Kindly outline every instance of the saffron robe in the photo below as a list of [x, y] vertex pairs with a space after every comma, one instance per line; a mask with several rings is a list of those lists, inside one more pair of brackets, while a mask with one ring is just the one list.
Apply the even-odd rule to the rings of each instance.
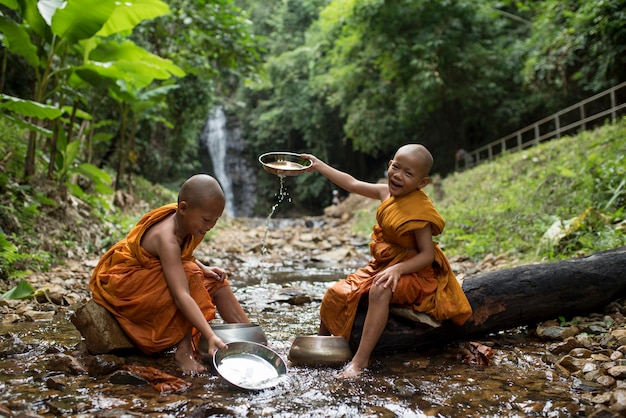
[[[168, 204], [145, 214], [128, 235], [105, 253], [95, 268], [90, 281], [90, 288], [94, 300], [113, 314], [129, 338], [145, 353], [151, 354], [176, 346], [192, 328], [191, 324], [175, 305], [165, 278], [160, 259], [150, 254], [140, 246], [143, 234], [152, 226], [177, 212], [177, 204]], [[183, 267], [188, 280], [190, 293], [202, 311], [207, 322], [215, 318], [216, 308], [211, 295], [221, 287], [229, 285], [227, 280], [220, 282], [205, 277], [201, 268], [195, 262], [193, 252], [203, 239], [191, 237], [186, 240], [181, 249]], [[196, 331], [195, 340], [199, 339], [199, 335]]]
[[[409, 259], [417, 254], [414, 232], [430, 224], [433, 237], [441, 233], [446, 223], [423, 190], [419, 190], [400, 197], [390, 197], [379, 205], [377, 212], [377, 223], [374, 227], [370, 247], [372, 258], [368, 265], [351, 274], [328, 289], [323, 298], [320, 310], [321, 320], [332, 334], [349, 339], [361, 296], [368, 293], [377, 274], [390, 266]], [[433, 264], [419, 271], [401, 276], [390, 303], [411, 308], [416, 311], [425, 313], [437, 320], [451, 320], [460, 326], [472, 315], [471, 307], [441, 248], [435, 243]]]

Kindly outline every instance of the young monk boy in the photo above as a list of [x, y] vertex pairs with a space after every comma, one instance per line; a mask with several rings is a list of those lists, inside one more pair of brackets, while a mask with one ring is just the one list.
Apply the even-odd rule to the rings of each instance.
[[206, 266], [194, 258], [193, 252], [203, 239], [206, 233], [215, 226], [225, 207], [225, 199], [222, 189], [213, 177], [201, 174], [193, 176], [184, 182], [178, 194], [178, 202], [161, 207], [146, 214], [129, 233], [126, 238], [117, 243], [101, 258], [92, 275], [90, 285], [94, 300], [112, 313], [135, 345], [148, 355], [176, 346], [175, 361], [185, 374], [194, 374], [204, 372], [206, 368], [195, 359], [192, 329], [196, 329], [195, 342], [203, 335], [208, 343], [208, 354], [212, 355], [219, 348], [227, 347], [214, 333], [207, 322], [215, 317], [216, 307], [225, 322], [249, 323], [247, 316], [233, 294], [223, 269]]
[[328, 289], [322, 301], [320, 312], [321, 319], [319, 335], [338, 335], [349, 339], [361, 296], [366, 295], [368, 306], [361, 339], [356, 353], [346, 367], [340, 372], [339, 377], [348, 378], [357, 376], [368, 366], [370, 356], [387, 323], [390, 304], [402, 305], [427, 314], [438, 320], [449, 319], [461, 326], [471, 315], [471, 307], [441, 249], [433, 242], [432, 236], [442, 233], [445, 222], [422, 189], [430, 182], [429, 174], [433, 163], [432, 155], [423, 145], [410, 144], [400, 147], [388, 165], [387, 183], [369, 183], [361, 181], [326, 164], [314, 156], [307, 154], [300, 155], [314, 162], [308, 171], [316, 170], [338, 186], [352, 193], [356, 193], [382, 202], [378, 208], [370, 247], [372, 258], [368, 265], [358, 270]]

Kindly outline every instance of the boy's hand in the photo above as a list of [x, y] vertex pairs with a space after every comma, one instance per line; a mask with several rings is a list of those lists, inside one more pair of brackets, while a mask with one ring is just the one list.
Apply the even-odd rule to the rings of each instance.
[[208, 278], [211, 278], [216, 279], [221, 282], [225, 280], [227, 276], [226, 271], [218, 267], [206, 267], [202, 270], [204, 271], [204, 276]]
[[214, 353], [219, 349], [227, 349], [228, 347], [217, 335], [213, 335], [212, 337], [207, 340], [208, 344], [208, 352], [209, 356], [213, 357]]
[[397, 267], [396, 269], [397, 264], [388, 268], [377, 274], [373, 282], [376, 285], [382, 286], [384, 288], [390, 288], [392, 292], [395, 292], [396, 290], [399, 279], [401, 277], [401, 273]]
[[310, 154], [306, 154], [304, 153], [299, 155], [301, 156], [299, 157], [312, 161], [312, 164], [304, 171], [308, 172], [311, 172], [316, 170], [319, 162], [320, 160], [316, 157]]

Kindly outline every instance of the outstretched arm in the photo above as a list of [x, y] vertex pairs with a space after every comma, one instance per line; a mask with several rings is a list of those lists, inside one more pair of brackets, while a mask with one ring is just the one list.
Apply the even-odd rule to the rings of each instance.
[[322, 175], [335, 184], [345, 190], [351, 193], [355, 193], [366, 197], [383, 201], [389, 197], [389, 190], [387, 184], [374, 183], [370, 183], [359, 180], [348, 174], [332, 167], [311, 154], [301, 154], [301, 157], [312, 161], [312, 166], [306, 171], [317, 171]]

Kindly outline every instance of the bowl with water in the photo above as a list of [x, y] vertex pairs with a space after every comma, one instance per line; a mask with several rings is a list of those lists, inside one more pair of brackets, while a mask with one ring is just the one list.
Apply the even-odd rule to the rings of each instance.
[[248, 341], [236, 341], [228, 344], [228, 349], [218, 349], [213, 356], [213, 365], [219, 376], [228, 383], [237, 388], [250, 391], [255, 391], [273, 388], [286, 378], [287, 372], [286, 363], [279, 354], [264, 345]]
[[288, 152], [269, 152], [259, 156], [259, 161], [267, 172], [280, 176], [297, 176], [306, 172], [307, 169], [312, 165], [312, 161], [301, 157], [299, 154]]

